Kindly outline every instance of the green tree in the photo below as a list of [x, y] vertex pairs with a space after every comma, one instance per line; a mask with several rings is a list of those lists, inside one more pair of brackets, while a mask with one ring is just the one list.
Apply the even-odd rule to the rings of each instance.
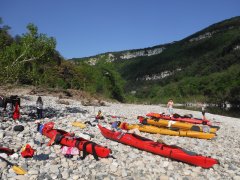
[[5, 25], [3, 25], [3, 21], [1, 17], [0, 18], [0, 52], [4, 50], [5, 47], [10, 45], [13, 41], [13, 39], [9, 33], [9, 31], [11, 28], [9, 26]]
[[18, 42], [14, 42], [10, 45], [5, 47], [4, 51], [1, 51], [0, 55], [1, 61], [1, 66], [3, 67], [2, 72], [3, 82], [10, 83], [18, 83], [22, 79], [26, 79], [26, 78], [34, 84], [38, 84], [39, 75], [37, 72], [39, 67], [46, 63], [51, 61], [56, 47], [56, 42], [54, 38], [48, 37], [44, 34], [38, 34], [38, 29], [35, 25], [30, 23], [27, 27], [28, 32], [18, 39]]

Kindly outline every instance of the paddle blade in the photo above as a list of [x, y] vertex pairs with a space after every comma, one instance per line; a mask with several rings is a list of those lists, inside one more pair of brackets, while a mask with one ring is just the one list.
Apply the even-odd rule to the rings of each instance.
[[14, 165], [12, 168], [15, 173], [19, 175], [23, 175], [27, 173], [28, 172], [21, 167]]

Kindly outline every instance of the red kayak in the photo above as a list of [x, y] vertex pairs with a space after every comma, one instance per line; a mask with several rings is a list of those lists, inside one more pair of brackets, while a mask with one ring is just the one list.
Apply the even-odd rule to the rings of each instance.
[[53, 143], [58, 144], [60, 144], [64, 146], [73, 147], [77, 147], [78, 149], [83, 151], [83, 157], [84, 159], [88, 153], [92, 154], [97, 161], [99, 156], [100, 157], [105, 158], [109, 156], [111, 152], [111, 150], [105, 147], [99, 145], [93, 142], [80, 137], [74, 137], [72, 134], [62, 130], [58, 129], [53, 129], [54, 125], [54, 123], [53, 122], [49, 122], [44, 125], [38, 124], [38, 131], [42, 134], [46, 136], [51, 139], [48, 145], [52, 145]]
[[156, 154], [172, 159], [183, 162], [193, 165], [198, 166], [200, 166], [204, 168], [211, 168], [214, 164], [219, 164], [218, 160], [208, 157], [203, 156], [183, 149], [177, 146], [167, 145], [163, 143], [155, 142], [149, 139], [136, 135], [137, 134], [124, 133], [117, 131], [115, 132], [103, 127], [100, 125], [98, 125], [100, 130], [101, 130], [102, 135], [107, 138], [127, 145], [143, 150]]
[[194, 118], [179, 116], [174, 116], [173, 114], [173, 117], [171, 117], [168, 115], [156, 113], [151, 113], [153, 112], [149, 113], [146, 116], [159, 119], [171, 120], [176, 121], [186, 122], [194, 124], [200, 124], [207, 125], [211, 126], [212, 125], [210, 121], [208, 120], [206, 120]]

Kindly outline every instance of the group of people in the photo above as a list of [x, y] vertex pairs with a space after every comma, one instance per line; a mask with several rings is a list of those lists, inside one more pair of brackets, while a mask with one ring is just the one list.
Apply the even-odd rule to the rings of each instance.
[[[173, 107], [174, 104], [173, 99], [169, 99], [169, 100], [167, 104], [167, 113], [171, 116], [169, 117], [173, 117], [174, 112]], [[206, 111], [206, 103], [202, 103], [201, 108], [202, 115], [202, 119], [205, 120], [206, 119], [205, 115]]]
[[[41, 97], [39, 96], [36, 103], [37, 113], [37, 115], [38, 119], [44, 118], [43, 117], [43, 102]], [[167, 104], [167, 113], [171, 116], [169, 117], [173, 117], [174, 111], [173, 107], [174, 105], [173, 99], [169, 99], [168, 103]], [[202, 112], [202, 119], [206, 119], [205, 115], [206, 111], [206, 105], [207, 104], [203, 103], [201, 108]], [[97, 115], [96, 118], [97, 120], [101, 119], [101, 120], [105, 118], [103, 116], [101, 110], [99, 110]]]
[[[43, 117], [43, 101], [41, 96], [40, 95], [37, 99], [36, 103], [36, 107], [37, 117], [38, 119], [42, 119]], [[167, 114], [171, 116], [169, 117], [173, 117], [174, 111], [173, 107], [174, 105], [173, 99], [169, 99], [167, 103]], [[207, 104], [203, 103], [201, 108], [202, 112], [202, 119], [206, 119], [205, 115], [206, 111], [206, 105]], [[96, 115], [96, 120], [100, 120], [105, 118], [103, 116], [101, 110], [99, 110], [97, 116]], [[12, 103], [12, 107], [13, 107], [16, 105]], [[4, 107], [4, 111], [6, 108], [6, 104]], [[20, 101], [20, 100], [21, 99], [17, 100]], [[21, 103], [17, 104], [20, 105], [20, 104]]]
[[[20, 118], [20, 109], [19, 111], [20, 103], [20, 98], [16, 96], [13, 100], [12, 96], [13, 97], [12, 95], [10, 98], [6, 98], [6, 100], [4, 102], [3, 106], [3, 110], [6, 111], [7, 105], [9, 103], [11, 104], [11, 108], [13, 112], [13, 119], [16, 120]], [[37, 117], [38, 119], [42, 119], [43, 117], [43, 101], [41, 96], [40, 95], [37, 99], [36, 103], [36, 107]]]

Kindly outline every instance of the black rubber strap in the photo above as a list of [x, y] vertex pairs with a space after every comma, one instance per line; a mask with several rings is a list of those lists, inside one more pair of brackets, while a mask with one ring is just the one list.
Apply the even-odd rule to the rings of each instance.
[[147, 125], [147, 119], [144, 119], [142, 122], [142, 124]]
[[172, 154], [172, 149], [170, 152], [169, 158], [171, 158]]
[[78, 147], [80, 143], [80, 141], [78, 139], [75, 144], [75, 147], [79, 148]]
[[39, 122], [37, 126], [37, 130], [39, 133], [39, 131], [41, 124]]
[[116, 159], [113, 155], [109, 155], [108, 158], [111, 158]]
[[95, 160], [99, 161], [97, 160], [99, 160], [97, 154], [96, 153], [96, 149], [95, 148], [97, 144], [96, 143], [92, 143], [92, 155], [94, 156]]
[[164, 149], [165, 145], [166, 144], [162, 144], [161, 149], [162, 151]]
[[156, 122], [157, 122], [161, 119], [156, 118], [152, 119]]
[[87, 145], [93, 143], [89, 141], [90, 142], [85, 142], [83, 145], [83, 156], [81, 158], [82, 160], [85, 159], [85, 158], [88, 154], [86, 150]]
[[6, 162], [8, 162], [6, 163], [11, 166], [15, 165], [4, 158], [0, 156], [0, 159]]
[[85, 142], [83, 145], [83, 156], [81, 158], [82, 160], [86, 158], [85, 157], [89, 154], [86, 149], [87, 145], [90, 144], [92, 145], [92, 155], [94, 156], [95, 160], [97, 160], [98, 162], [99, 159], [97, 155], [96, 150], [95, 148], [97, 144], [89, 141], [90, 142]]
[[90, 121], [86, 121], [86, 122], [83, 123], [86, 124], [90, 124], [88, 125], [93, 126]]
[[56, 144], [60, 144], [61, 141], [63, 137], [63, 135], [61, 135], [60, 133], [56, 135], [54, 142]]

